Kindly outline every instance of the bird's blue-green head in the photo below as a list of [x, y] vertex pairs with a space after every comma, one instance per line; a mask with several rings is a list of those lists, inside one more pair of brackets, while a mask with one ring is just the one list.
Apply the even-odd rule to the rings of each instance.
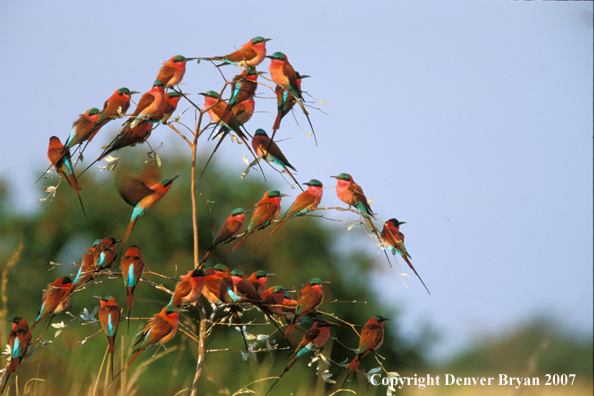
[[348, 181], [352, 181], [352, 176], [346, 173], [341, 173], [337, 176], [330, 176], [339, 180]]
[[167, 187], [172, 184], [172, 182], [180, 176], [181, 175], [177, 175], [173, 177], [173, 178], [162, 181], [161, 184], [165, 187]]
[[257, 129], [255, 132], [255, 136], [263, 136], [268, 137], [267, 133], [262, 129]]
[[272, 40], [273, 39], [268, 38], [264, 38], [261, 36], [255, 36], [251, 41], [254, 45], [258, 43], [265, 42]]
[[163, 83], [159, 80], [155, 80], [154, 85], [153, 83], [153, 87], [164, 87]]
[[230, 272], [230, 275], [235, 276], [237, 276], [243, 278], [244, 274], [243, 271], [242, 271], [238, 269], [235, 269]]
[[311, 179], [309, 182], [305, 183], [304, 184], [304, 185], [316, 187], [323, 187], [323, 185], [319, 180], [315, 179]]
[[91, 108], [88, 113], [89, 116], [92, 116], [99, 113], [101, 111], [97, 108]]
[[227, 271], [227, 266], [221, 263], [217, 264], [214, 267], [215, 270], [225, 272]]
[[310, 286], [317, 285], [321, 285], [322, 283], [322, 281], [318, 278], [311, 278], [310, 281]]
[[235, 208], [231, 213], [232, 216], [237, 216], [245, 213], [245, 210], [241, 208]]
[[377, 315], [373, 317], [380, 323], [387, 320], [391, 320], [389, 318], [385, 318], [380, 315]]
[[284, 61], [286, 60], [286, 56], [281, 52], [276, 52], [269, 56], [265, 56], [268, 58], [274, 60]]
[[195, 278], [196, 277], [203, 277], [205, 274], [203, 269], [197, 268], [192, 272], [191, 277]]

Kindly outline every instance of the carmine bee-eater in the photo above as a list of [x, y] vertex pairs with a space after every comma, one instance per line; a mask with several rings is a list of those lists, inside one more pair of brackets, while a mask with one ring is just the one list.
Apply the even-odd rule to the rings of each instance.
[[298, 304], [297, 300], [293, 299], [289, 293], [285, 291], [284, 295], [283, 304], [281, 311], [282, 315], [283, 314], [288, 325], [292, 322], [295, 315], [295, 311]]
[[285, 295], [285, 289], [281, 286], [277, 285], [269, 288], [264, 291], [261, 295], [262, 296], [263, 304], [269, 308], [271, 312], [282, 315], [282, 306], [284, 301]]
[[228, 108], [232, 108], [241, 102], [248, 100], [253, 98], [256, 92], [258, 84], [257, 83], [258, 73], [255, 69], [250, 67], [242, 71], [242, 73], [234, 77], [231, 87], [231, 96], [228, 103]]
[[8, 381], [10, 374], [16, 370], [17, 366], [22, 360], [26, 353], [31, 340], [31, 335], [27, 321], [19, 316], [12, 319], [12, 329], [9, 334], [10, 355], [11, 359], [6, 371], [0, 393], [3, 393], [5, 387]]
[[69, 136], [64, 146], [63, 152], [71, 148], [77, 144], [81, 144], [87, 140], [90, 142], [98, 131], [100, 129], [96, 127], [100, 116], [98, 108], [91, 108], [86, 112], [80, 115], [80, 116], [73, 124], [73, 126]]
[[297, 300], [297, 305], [295, 309], [295, 315], [286, 331], [286, 335], [289, 335], [293, 330], [300, 319], [306, 316], [317, 308], [322, 304], [324, 297], [323, 285], [321, 280], [317, 278], [313, 278], [308, 280], [304, 287], [299, 292]]
[[222, 135], [206, 164], [203, 171], [203, 173], [213, 156], [224, 139], [230, 131], [234, 131], [243, 142], [255, 158], [255, 156], [247, 142], [245, 134], [241, 130], [241, 125], [236, 118], [233, 112], [228, 107], [227, 101], [219, 100], [219, 94], [213, 91], [199, 94], [205, 96], [205, 101], [204, 105], [205, 109], [209, 108], [208, 113], [213, 123], [221, 125], [220, 129], [217, 135]]
[[112, 237], [108, 237], [103, 239], [98, 243], [97, 243], [93, 249], [93, 255], [94, 261], [95, 271], [99, 271], [105, 269], [112, 268], [114, 264], [117, 257], [117, 242], [121, 242]]
[[133, 352], [134, 354], [127, 364], [126, 367], [130, 365], [138, 356], [144, 350], [154, 344], [159, 343], [163, 345], [174, 337], [177, 331], [179, 314], [177, 310], [171, 306], [165, 306], [161, 311], [153, 316], [149, 321], [147, 325], [139, 335], [134, 345], [138, 347]]
[[357, 355], [349, 365], [349, 368], [351, 372], [358, 368], [362, 358], [371, 352], [376, 350], [382, 345], [384, 338], [384, 321], [390, 320], [379, 315], [377, 315], [369, 319], [365, 325], [361, 333]]
[[241, 102], [233, 107], [232, 111], [241, 127], [243, 125], [250, 120], [254, 112], [255, 108], [255, 102], [252, 98]]
[[163, 65], [159, 71], [158, 75], [156, 79], [162, 82], [165, 88], [170, 88], [174, 86], [179, 84], [182, 80], [186, 70], [186, 62], [191, 60], [195, 60], [198, 58], [186, 58], [181, 55], [176, 55], [169, 60], [163, 63]]
[[179, 306], [184, 302], [190, 303], [197, 302], [199, 299], [203, 289], [205, 280], [205, 275], [204, 270], [198, 268], [188, 272], [188, 274], [181, 276], [182, 281], [178, 282], [175, 288], [174, 293], [170, 302], [169, 305]]
[[271, 140], [263, 129], [257, 129], [252, 140], [252, 146], [257, 156], [268, 162], [272, 162], [278, 165], [289, 175], [299, 188], [301, 188], [299, 184], [291, 172], [287, 168], [296, 170], [288, 161], [276, 143]]
[[78, 197], [83, 213], [86, 217], [84, 206], [79, 191], [81, 188], [74, 173], [74, 168], [72, 164], [71, 157], [69, 150], [64, 151], [64, 147], [58, 137], [52, 136], [49, 140], [49, 144], [47, 154], [49, 161], [61, 178], [65, 179], [70, 186], [74, 189]]
[[92, 279], [95, 268], [93, 251], [95, 247], [101, 240], [97, 240], [91, 249], [86, 249], [87, 253], [83, 253], [81, 264], [73, 282], [71, 286], [71, 293], [83, 286]]
[[250, 281], [258, 293], [260, 295], [261, 295], [265, 292], [269, 274], [265, 271], [263, 270], [259, 270], [249, 275], [251, 276], [246, 279]]
[[271, 56], [266, 57], [271, 59], [269, 70], [271, 78], [279, 87], [289, 92], [299, 104], [309, 123], [313, 133], [317, 146], [317, 139], [306, 108], [303, 99], [300, 84], [298, 81], [298, 76], [285, 54], [281, 52], [276, 52]]
[[271, 190], [266, 192], [261, 200], [255, 205], [255, 209], [245, 234], [242, 238], [234, 247], [231, 252], [232, 253], [244, 242], [251, 233], [262, 229], [269, 225], [272, 221], [276, 219], [280, 213], [281, 208], [280, 205], [281, 198], [289, 195], [282, 194], [277, 190]]
[[127, 87], [122, 87], [114, 92], [104, 103], [103, 109], [101, 110], [99, 118], [97, 122], [98, 126], [100, 127], [112, 120], [120, 117], [120, 114], [125, 115], [130, 106], [131, 95], [140, 93], [136, 91], [130, 91]]
[[391, 218], [384, 223], [384, 226], [380, 236], [383, 243], [387, 245], [395, 257], [398, 253], [402, 258], [415, 273], [426, 289], [430, 295], [431, 294], [418, 273], [411, 263], [410, 261], [411, 257], [404, 244], [404, 236], [399, 229], [400, 225], [405, 224], [405, 222], [399, 222], [396, 218]]
[[116, 187], [120, 195], [126, 203], [134, 207], [130, 223], [127, 229], [123, 242], [126, 242], [138, 218], [144, 215], [146, 211], [162, 198], [170, 189], [173, 182], [180, 175], [177, 175], [170, 179], [159, 182], [159, 172], [157, 166], [147, 166], [145, 170], [138, 176], [134, 176], [127, 172], [123, 171], [117, 175], [116, 183]]
[[115, 300], [116, 299], [109, 295], [105, 295], [100, 298], [100, 308], [98, 314], [99, 320], [108, 339], [108, 347], [110, 355], [111, 367], [111, 377], [114, 378], [113, 371], [113, 357], [115, 350], [115, 340], [120, 319], [120, 308]]
[[350, 206], [354, 207], [358, 210], [367, 222], [371, 230], [377, 234], [377, 229], [369, 217], [369, 215], [375, 215], [372, 211], [365, 195], [361, 187], [356, 183], [354, 181], [351, 175], [346, 173], [341, 173], [337, 176], [330, 176], [337, 179], [337, 184], [336, 188], [337, 196], [340, 200]]
[[281, 219], [282, 220], [275, 228], [270, 235], [274, 234], [284, 223], [290, 219], [300, 216], [303, 216], [316, 208], [320, 203], [323, 193], [323, 185], [318, 179], [311, 179], [310, 181], [304, 184], [308, 186], [307, 190], [298, 195], [293, 203]]
[[312, 327], [305, 333], [300, 343], [296, 349], [292, 354], [294, 356], [287, 366], [270, 388], [265, 396], [267, 395], [283, 376], [301, 356], [315, 349], [321, 349], [329, 338], [330, 336], [330, 324], [326, 322], [320, 322], [316, 321]]
[[163, 102], [164, 94], [164, 85], [160, 80], [156, 80], [153, 85], [153, 88], [149, 91], [143, 94], [135, 110], [128, 121], [124, 125], [133, 128], [141, 122], [151, 120], [152, 116], [157, 112]]
[[53, 317], [64, 310], [69, 304], [69, 298], [66, 298], [72, 282], [71, 278], [67, 276], [61, 276], [52, 283], [48, 284], [48, 288], [44, 290], [42, 298], [42, 305], [35, 320], [30, 327], [31, 331], [33, 330], [37, 323], [49, 316], [48, 327]]
[[121, 262], [122, 276], [127, 295], [128, 317], [128, 330], [129, 332], [129, 327], [131, 312], [131, 307], [134, 303], [134, 298], [133, 293], [143, 273], [144, 265], [142, 254], [138, 246], [130, 246], [127, 250]]
[[[229, 303], [233, 302], [232, 298], [229, 295], [229, 286], [225, 279], [215, 274], [215, 270], [212, 268], [205, 270], [204, 286], [202, 290], [202, 293], [213, 306], [219, 305], [223, 303]], [[232, 286], [232, 279], [231, 281], [231, 288]]]
[[211, 246], [207, 250], [204, 257], [201, 262], [201, 265], [206, 262], [215, 249], [220, 246], [231, 241], [234, 236], [237, 235], [243, 225], [246, 213], [249, 213], [240, 208], [236, 208], [231, 213], [219, 230]]
[[238, 50], [228, 55], [209, 58], [203, 58], [209, 60], [220, 60], [224, 62], [217, 66], [232, 64], [240, 67], [243, 69], [250, 67], [254, 67], [258, 65], [263, 61], [266, 54], [266, 42], [271, 40], [271, 39], [258, 36], [255, 37], [245, 44]]
[[157, 112], [153, 118], [157, 120], [155, 121], [158, 123], [166, 124], [169, 119], [175, 111], [177, 107], [178, 103], [184, 94], [177, 92], [173, 91], [166, 94], [163, 102], [160, 108]]
[[[294, 106], [296, 102], [295, 96], [291, 94], [285, 89], [277, 85], [275, 89], [275, 93], [277, 98], [277, 116], [273, 125], [273, 139], [276, 132], [280, 127], [281, 122], [282, 118], [288, 114]], [[295, 71], [297, 84], [301, 90], [301, 79], [311, 77], [306, 75], [301, 75]]]

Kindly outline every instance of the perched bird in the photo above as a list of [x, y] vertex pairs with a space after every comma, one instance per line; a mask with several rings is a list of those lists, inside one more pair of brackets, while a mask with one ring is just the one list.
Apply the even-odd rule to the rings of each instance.
[[230, 131], [234, 131], [243, 142], [254, 157], [256, 157], [247, 143], [246, 136], [240, 129], [241, 125], [236, 118], [233, 112], [228, 107], [227, 102], [219, 99], [219, 94], [213, 91], [207, 91], [209, 92], [199, 94], [205, 96], [205, 100], [204, 105], [205, 109], [209, 109], [208, 113], [213, 123], [221, 125], [220, 129], [217, 135], [222, 135], [206, 164], [203, 171], [203, 173], [213, 156], [224, 139]]
[[245, 234], [234, 247], [231, 252], [232, 253], [244, 242], [251, 233], [262, 229], [269, 225], [272, 221], [276, 219], [280, 213], [281, 208], [280, 205], [281, 198], [289, 195], [282, 194], [277, 190], [271, 190], [266, 192], [261, 200], [255, 205], [255, 209]]
[[72, 129], [63, 149], [64, 152], [71, 148], [77, 144], [81, 144], [87, 140], [90, 142], [98, 131], [100, 129], [96, 127], [100, 116], [98, 108], [91, 108], [86, 112], [80, 115], [80, 116], [73, 124]]
[[49, 140], [49, 144], [47, 154], [50, 163], [56, 170], [60, 177], [67, 181], [70, 186], [74, 189], [78, 197], [83, 213], [86, 217], [84, 206], [79, 191], [81, 188], [74, 173], [74, 168], [72, 164], [71, 157], [69, 150], [64, 151], [64, 147], [58, 137], [52, 136]]
[[178, 282], [175, 288], [174, 293], [170, 302], [169, 305], [179, 306], [184, 302], [190, 303], [197, 302], [199, 299], [203, 289], [205, 281], [205, 275], [204, 270], [198, 268], [188, 272], [188, 274], [181, 276], [182, 281]]
[[236, 208], [231, 213], [219, 230], [211, 246], [207, 250], [204, 257], [201, 262], [201, 265], [205, 263], [216, 248], [231, 241], [235, 235], [237, 235], [243, 225], [246, 213], [249, 213], [240, 208]]
[[356, 370], [359, 366], [361, 359], [369, 353], [376, 350], [382, 345], [384, 338], [384, 321], [390, 320], [379, 315], [377, 315], [369, 319], [365, 325], [361, 333], [357, 355], [349, 365], [350, 372]]
[[134, 298], [133, 293], [144, 271], [144, 263], [141, 251], [138, 246], [133, 245], [128, 248], [121, 262], [122, 276], [127, 295], [128, 317], [128, 330], [129, 332], [129, 327], [131, 312], [131, 307], [134, 303]]
[[330, 176], [337, 179], [337, 183], [336, 190], [338, 198], [347, 205], [355, 207], [362, 215], [368, 224], [371, 230], [377, 234], [377, 229], [369, 217], [369, 215], [375, 215], [372, 211], [365, 195], [361, 187], [353, 180], [352, 176], [346, 173], [341, 173], [337, 176]]
[[176, 55], [169, 60], [163, 63], [163, 65], [160, 69], [158, 75], [156, 79], [162, 82], [165, 88], [170, 88], [174, 86], [179, 84], [182, 80], [186, 70], [186, 62], [191, 60], [195, 60], [198, 58], [186, 58], [181, 55]]
[[48, 284], [48, 288], [44, 290], [42, 297], [42, 305], [35, 320], [30, 327], [31, 332], [33, 330], [37, 323], [49, 316], [48, 327], [53, 317], [64, 310], [69, 304], [69, 299], [67, 293], [70, 289], [72, 282], [71, 278], [67, 276], [60, 276], [52, 283]]
[[130, 223], [126, 232], [123, 242], [126, 242], [138, 218], [144, 215], [146, 211], [162, 198], [170, 189], [173, 182], [179, 175], [174, 176], [173, 178], [164, 180], [159, 183], [159, 172], [157, 166], [147, 166], [143, 172], [138, 176], [134, 176], [127, 172], [123, 171], [118, 174], [116, 180], [116, 187], [120, 195], [126, 203], [134, 207]]
[[9, 334], [10, 357], [11, 359], [6, 370], [6, 373], [3, 379], [2, 390], [1, 388], [0, 393], [3, 393], [5, 387], [8, 381], [10, 374], [16, 370], [17, 366], [22, 360], [26, 354], [29, 345], [31, 341], [31, 335], [27, 321], [19, 316], [12, 319], [12, 329]]
[[288, 325], [292, 322], [295, 315], [296, 308], [298, 304], [297, 300], [293, 299], [289, 293], [285, 291], [281, 312], [285, 318]]
[[213, 307], [225, 303], [230, 303], [234, 301], [229, 294], [230, 288], [232, 293], [233, 281], [229, 278], [227, 279], [231, 281], [230, 287], [226, 279], [216, 274], [214, 268], [209, 269], [205, 270], [204, 285], [202, 292], [206, 299], [210, 302]]
[[317, 139], [306, 108], [303, 99], [300, 84], [298, 81], [298, 76], [291, 64], [290, 64], [286, 55], [281, 52], [276, 52], [271, 56], [266, 57], [271, 59], [269, 70], [271, 78], [279, 87], [289, 92], [299, 104], [308, 121], [313, 133], [317, 146]]
[[[275, 92], [277, 99], [277, 116], [273, 125], [273, 131], [272, 140], [276, 132], [280, 127], [281, 121], [292, 109], [296, 102], [296, 98], [285, 89], [277, 85], [275, 88]], [[300, 90], [301, 88], [301, 79], [311, 77], [306, 75], [301, 75], [297, 72], [295, 72], [296, 76], [296, 82]]]
[[251, 276], [246, 279], [250, 281], [258, 293], [258, 294], [262, 295], [266, 289], [266, 282], [267, 284], [269, 274], [265, 271], [263, 270], [259, 270], [249, 275]]
[[164, 306], [162, 310], [151, 318], [143, 331], [139, 334], [134, 346], [138, 346], [133, 352], [134, 354], [127, 364], [126, 367], [130, 365], [138, 356], [144, 350], [154, 344], [159, 343], [163, 345], [174, 337], [177, 331], [179, 315], [178, 311], [171, 306]]
[[112, 237], [108, 237], [103, 239], [94, 246], [93, 250], [94, 266], [95, 271], [99, 271], [105, 269], [112, 268], [114, 264], [117, 257], [117, 242], [121, 242]]
[[158, 123], [166, 124], [169, 119], [177, 108], [178, 103], [183, 96], [185, 96], [184, 94], [177, 92], [173, 91], [165, 94], [164, 100], [159, 109], [153, 118], [157, 120], [155, 121]]
[[95, 268], [93, 250], [97, 243], [102, 240], [97, 240], [91, 249], [86, 249], [87, 253], [83, 253], [81, 264], [73, 282], [71, 286], [71, 293], [83, 286], [92, 279]]
[[286, 331], [286, 335], [289, 335], [293, 330], [300, 319], [306, 316], [317, 308], [322, 304], [324, 296], [322, 281], [317, 278], [313, 278], [308, 280], [304, 287], [299, 292], [297, 300], [297, 305], [295, 309], [295, 315], [288, 327]]
[[153, 85], [153, 88], [149, 91], [143, 94], [135, 110], [129, 119], [124, 125], [133, 128], [141, 122], [144, 121], [153, 121], [152, 117], [159, 109], [163, 101], [164, 95], [164, 85], [160, 80], [156, 80]]
[[399, 222], [395, 217], [387, 220], [380, 235], [382, 242], [388, 246], [395, 257], [398, 253], [402, 258], [415, 273], [426, 289], [430, 295], [431, 294], [416, 270], [410, 262], [411, 257], [404, 244], [404, 236], [399, 229], [400, 225], [405, 224], [405, 222]]
[[116, 299], [109, 295], [105, 295], [100, 298], [100, 308], [98, 314], [99, 320], [108, 339], [108, 347], [110, 355], [111, 367], [111, 373], [112, 379], [114, 378], [113, 371], [113, 357], [115, 350], [115, 340], [120, 319], [120, 308], [115, 300]]
[[280, 223], [275, 228], [270, 235], [274, 234], [284, 223], [290, 219], [300, 216], [303, 216], [316, 208], [320, 203], [323, 193], [323, 185], [318, 179], [311, 179], [310, 181], [304, 184], [308, 186], [307, 190], [298, 195], [291, 206], [283, 216]]
[[250, 281], [246, 279], [245, 274], [240, 269], [235, 269], [230, 272], [230, 275], [234, 285], [234, 290], [236, 295], [243, 299], [249, 300], [249, 302], [259, 302], [262, 300], [255, 287]]
[[300, 343], [296, 349], [292, 354], [294, 356], [275, 382], [270, 388], [266, 394], [267, 395], [286, 372], [290, 369], [297, 359], [316, 348], [322, 348], [330, 336], [330, 324], [326, 322], [320, 322], [316, 321], [312, 327], [305, 333]]
[[224, 62], [216, 66], [220, 66], [228, 64], [232, 64], [240, 67], [243, 69], [250, 67], [254, 67], [258, 65], [263, 61], [266, 54], [266, 42], [271, 40], [271, 39], [258, 36], [252, 39], [241, 47], [239, 50], [227, 55], [210, 58], [203, 58], [209, 60], [220, 60]]
[[130, 106], [130, 102], [132, 94], [137, 94], [140, 92], [134, 91], [130, 91], [127, 87], [122, 87], [114, 92], [104, 103], [103, 109], [101, 110], [99, 118], [96, 126], [101, 127], [111, 120], [121, 117], [120, 114], [125, 115]]
[[239, 103], [232, 108], [232, 112], [240, 126], [244, 125], [244, 124], [250, 120], [254, 112], [255, 108], [255, 102], [252, 98]]
[[258, 72], [254, 68], [250, 67], [244, 70], [243, 70], [241, 74], [237, 75], [233, 78], [233, 82], [231, 86], [231, 96], [228, 103], [228, 108], [230, 109], [242, 102], [253, 98], [256, 92], [258, 84], [257, 85]]
[[267, 289], [261, 293], [263, 304], [267, 306], [271, 312], [276, 313], [274, 314], [282, 315], [283, 304], [285, 297], [285, 289], [281, 286], [276, 285]]
[[286, 168], [289, 168], [295, 171], [296, 170], [288, 161], [276, 143], [271, 140], [263, 129], [257, 129], [252, 140], [252, 146], [257, 156], [268, 162], [273, 162], [281, 167], [293, 180], [300, 189], [301, 187], [291, 172]]

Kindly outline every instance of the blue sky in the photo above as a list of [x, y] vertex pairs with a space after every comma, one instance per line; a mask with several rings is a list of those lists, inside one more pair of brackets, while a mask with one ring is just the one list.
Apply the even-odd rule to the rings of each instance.
[[[372, 207], [381, 219], [395, 217], [408, 223], [401, 227], [415, 266], [434, 295], [428, 296], [419, 281], [410, 277], [408, 290], [403, 287], [395, 271], [387, 272], [379, 255], [376, 280], [386, 291], [386, 299], [405, 312], [405, 334], [414, 334], [422, 323], [432, 323], [443, 335], [432, 356], [440, 358], [482, 334], [503, 332], [540, 312], [559, 318], [578, 305], [561, 329], [581, 335], [592, 334], [593, 148], [593, 53], [592, 2], [391, 1], [364, 5], [359, 2], [301, 2], [298, 6], [276, 1], [251, 3], [249, 7], [224, 5], [220, 2], [142, 2], [74, 2], [0, 3], [0, 69], [4, 77], [0, 104], [3, 126], [0, 166], [23, 210], [36, 210], [43, 187], [34, 181], [47, 165], [46, 152], [49, 135], [66, 136], [78, 114], [99, 106], [117, 87], [147, 92], [162, 62], [174, 55], [207, 56], [226, 54], [256, 35], [273, 38], [267, 52], [284, 51], [296, 70], [313, 77], [303, 81], [303, 89], [325, 104], [311, 103], [330, 115], [311, 110], [319, 146], [300, 131], [290, 115], [284, 119], [280, 138], [296, 138], [279, 144], [299, 172], [299, 181], [317, 178], [332, 186], [330, 175], [349, 172], [373, 201]], [[193, 94], [221, 87], [221, 78], [208, 63], [189, 64], [184, 89]], [[263, 101], [247, 130], [271, 129], [274, 101]], [[220, 152], [239, 175], [245, 166], [241, 146], [224, 144]], [[178, 148], [180, 138], [158, 129], [150, 141]], [[323, 206], [340, 205], [333, 191], [326, 189]], [[278, 175], [268, 172], [270, 184], [284, 186]], [[110, 140], [108, 131], [97, 138], [102, 145]], [[305, 128], [307, 122], [298, 114], [299, 123]]]

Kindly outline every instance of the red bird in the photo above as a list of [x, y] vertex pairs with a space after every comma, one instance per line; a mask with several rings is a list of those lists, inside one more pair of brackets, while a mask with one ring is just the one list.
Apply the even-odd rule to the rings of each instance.
[[233, 82], [231, 86], [231, 97], [229, 100], [228, 108], [231, 108], [242, 102], [253, 98], [256, 92], [258, 84], [257, 83], [258, 73], [255, 69], [250, 67], [250, 68], [243, 70], [241, 74], [237, 75], [233, 78]]
[[94, 137], [100, 128], [97, 124], [100, 116], [98, 108], [91, 108], [86, 112], [80, 115], [80, 116], [73, 124], [73, 126], [69, 136], [64, 146], [63, 152], [77, 144], [81, 144], [86, 141], [90, 142]]
[[12, 318], [12, 329], [9, 334], [10, 355], [11, 359], [6, 370], [6, 373], [3, 379], [2, 390], [1, 388], [0, 393], [3, 393], [5, 387], [8, 381], [10, 374], [16, 370], [18, 363], [19, 365], [26, 354], [31, 340], [31, 334], [26, 320], [19, 317]]
[[116, 183], [116, 187], [120, 195], [126, 203], [134, 207], [130, 222], [123, 241], [126, 242], [138, 218], [144, 215], [148, 209], [158, 202], [170, 189], [173, 182], [180, 175], [177, 175], [170, 179], [165, 180], [158, 182], [160, 177], [158, 168], [155, 166], [147, 166], [141, 175], [134, 176], [127, 172], [122, 172], [117, 175]]
[[186, 70], [186, 62], [190, 60], [194, 60], [198, 58], [186, 58], [181, 55], [176, 55], [169, 60], [163, 63], [163, 65], [159, 71], [158, 75], [156, 79], [162, 82], [165, 88], [170, 88], [174, 86], [179, 84], [182, 80]]
[[400, 222], [396, 219], [392, 218], [385, 223], [380, 236], [381, 240], [386, 244], [394, 255], [399, 254], [402, 258], [415, 273], [426, 289], [430, 295], [431, 294], [416, 270], [410, 261], [411, 257], [404, 244], [404, 236], [399, 229], [400, 225], [405, 224], [405, 222]]
[[161, 311], [153, 316], [144, 329], [139, 335], [137, 340], [133, 346], [138, 346], [133, 352], [134, 354], [127, 364], [126, 367], [130, 365], [138, 356], [144, 350], [154, 344], [158, 343], [163, 345], [174, 337], [177, 331], [178, 325], [179, 313], [172, 306], [165, 306]]
[[217, 66], [229, 64], [233, 64], [242, 68], [243, 69], [250, 67], [254, 67], [258, 65], [264, 60], [266, 53], [266, 42], [271, 40], [271, 39], [259, 36], [255, 37], [245, 44], [238, 50], [228, 55], [211, 58], [203, 58], [209, 60], [221, 60], [225, 62]]
[[114, 377], [113, 370], [113, 357], [115, 350], [115, 339], [117, 334], [117, 330], [120, 320], [120, 308], [115, 300], [116, 299], [109, 295], [105, 295], [100, 298], [100, 304], [101, 306], [99, 310], [98, 316], [103, 329], [108, 339], [108, 347], [110, 355], [111, 365], [111, 371], [112, 381]]
[[114, 237], [109, 237], [104, 239], [97, 243], [93, 249], [93, 254], [95, 269], [95, 271], [99, 271], [103, 269], [112, 268], [117, 256], [117, 241]]
[[253, 99], [249, 99], [241, 102], [233, 107], [232, 111], [236, 119], [240, 126], [243, 125], [250, 120], [254, 112], [255, 108], [255, 103]]
[[251, 276], [246, 280], [250, 281], [258, 293], [260, 295], [261, 295], [265, 292], [269, 274], [265, 271], [263, 270], [259, 270], [251, 274]]
[[324, 297], [322, 282], [319, 278], [313, 278], [308, 280], [304, 287], [299, 292], [297, 300], [297, 305], [295, 309], [295, 315], [288, 328], [285, 335], [289, 335], [293, 330], [300, 319], [306, 316], [317, 308], [322, 304]]
[[114, 92], [104, 103], [103, 109], [101, 110], [99, 118], [97, 122], [97, 127], [100, 128], [108, 122], [114, 119], [122, 117], [119, 114], [125, 115], [130, 106], [131, 95], [140, 93], [136, 91], [130, 91], [127, 87], [122, 87]]
[[184, 302], [190, 303], [197, 302], [199, 299], [203, 289], [205, 281], [205, 272], [201, 269], [195, 269], [188, 272], [188, 274], [181, 276], [182, 281], [178, 282], [175, 288], [171, 301], [169, 305], [179, 306]]
[[281, 209], [280, 204], [281, 198], [289, 195], [282, 194], [277, 190], [270, 190], [265, 193], [263, 198], [255, 205], [255, 209], [245, 234], [239, 242], [234, 247], [231, 252], [232, 253], [244, 242], [251, 233], [262, 229], [269, 225], [274, 220], [278, 217]]
[[64, 310], [69, 304], [69, 295], [68, 291], [70, 290], [72, 282], [71, 278], [67, 276], [61, 276], [52, 283], [48, 284], [48, 288], [44, 290], [42, 298], [42, 305], [35, 320], [30, 327], [31, 331], [33, 330], [37, 323], [49, 316], [48, 327], [53, 317]]
[[368, 320], [363, 329], [360, 337], [359, 346], [357, 351], [357, 355], [349, 365], [350, 372], [356, 370], [359, 366], [361, 359], [369, 353], [376, 350], [382, 345], [384, 338], [384, 321], [390, 320], [379, 315], [378, 315]]
[[308, 186], [307, 190], [298, 195], [291, 206], [283, 216], [280, 223], [275, 228], [270, 235], [272, 235], [288, 220], [296, 217], [305, 215], [316, 208], [320, 203], [323, 193], [323, 185], [318, 179], [311, 179], [310, 181], [304, 184]]
[[141, 251], [138, 246], [130, 246], [127, 250], [121, 262], [122, 276], [127, 294], [128, 318], [128, 330], [129, 326], [131, 313], [131, 307], [134, 303], [133, 293], [143, 273], [144, 267], [144, 263]]
[[203, 259], [200, 264], [204, 264], [216, 248], [226, 243], [230, 242], [233, 238], [240, 230], [243, 225], [246, 213], [248, 213], [241, 208], [237, 208], [232, 211], [230, 215], [220, 228], [211, 246], [207, 250]]
[[142, 121], [155, 121], [151, 119], [155, 113], [159, 110], [164, 98], [164, 85], [160, 80], [156, 80], [153, 85], [153, 88], [149, 91], [143, 94], [134, 112], [129, 119], [124, 125], [133, 128]]
[[74, 173], [74, 168], [72, 164], [71, 157], [69, 150], [65, 149], [58, 137], [52, 136], [49, 140], [49, 144], [47, 154], [50, 164], [54, 167], [61, 178], [65, 179], [68, 183], [75, 191], [78, 197], [83, 213], [86, 217], [84, 206], [79, 191], [81, 188]]

